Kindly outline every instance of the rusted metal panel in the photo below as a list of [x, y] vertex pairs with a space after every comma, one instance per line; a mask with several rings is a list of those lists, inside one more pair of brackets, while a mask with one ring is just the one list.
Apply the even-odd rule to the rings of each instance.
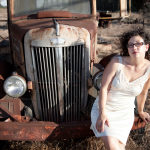
[[[32, 15], [27, 15], [19, 16], [12, 18], [12, 21], [16, 21], [30, 19], [38, 19], [37, 16], [37, 14], [30, 14]], [[95, 17], [94, 15], [82, 14], [75, 13], [71, 13], [72, 17], [72, 18], [81, 19], [93, 19], [93, 17]], [[98, 20], [98, 13], [96, 16], [97, 20]]]
[[0, 103], [0, 109], [1, 109], [11, 117], [14, 121], [21, 122], [21, 115], [15, 115], [9, 111], [4, 107], [1, 105], [1, 101]]
[[96, 4], [96, 0], [91, 0], [92, 4], [92, 14], [94, 19], [96, 19], [97, 14], [97, 10], [96, 7], [97, 9]]
[[21, 63], [25, 62], [24, 61], [24, 57], [23, 52], [22, 42], [19, 41], [14, 38], [13, 39], [13, 47], [14, 51], [13, 51], [16, 59]]
[[100, 64], [105, 68], [106, 68], [106, 67], [113, 57], [117, 55], [121, 55], [118, 53], [115, 53], [111, 54], [103, 58], [99, 63]]
[[33, 90], [33, 82], [32, 81], [28, 81], [27, 85], [28, 89], [29, 90]]
[[[94, 61], [95, 59], [95, 47], [96, 49], [95, 40], [96, 40], [94, 36], [91, 40], [91, 61], [95, 62]], [[92, 70], [92, 69], [91, 68], [91, 70]]]
[[26, 77], [26, 75], [24, 61], [23, 46], [22, 42], [18, 40], [13, 37], [12, 39], [12, 43], [13, 57], [14, 65], [17, 69], [18, 68], [18, 64], [19, 65], [23, 73], [23, 75], [22, 73], [23, 77]]
[[[22, 42], [24, 36], [26, 32], [27, 32], [32, 29], [39, 28], [43, 29], [44, 30], [43, 26], [46, 30], [46, 27], [53, 28], [54, 28], [54, 24], [53, 23], [52, 18], [44, 18], [46, 19], [42, 19], [32, 20], [34, 19], [21, 21], [14, 23], [13, 22], [12, 29], [12, 33], [13, 37], [14, 37], [21, 42]], [[78, 27], [80, 28], [84, 28], [88, 30], [91, 36], [91, 38], [93, 38], [97, 32], [97, 26], [95, 21], [93, 20], [87, 20], [71, 18], [66, 19], [58, 18], [57, 20], [59, 24], [67, 25], [72, 26]]]
[[12, 8], [11, 10], [12, 6], [12, 2], [13, 0], [12, 1], [8, 0], [7, 1], [7, 10], [8, 22], [8, 26], [9, 40], [10, 54], [11, 58], [11, 62], [13, 65], [13, 55], [12, 50], [13, 52], [12, 47], [12, 40], [11, 27], [12, 23], [11, 25], [12, 17]]
[[94, 39], [96, 38], [93, 37], [90, 42], [91, 42], [90, 48], [91, 50], [91, 67], [90, 71], [91, 69], [91, 73], [92, 75], [94, 61], [95, 57], [94, 58], [95, 48], [95, 43]]
[[[6, 99], [4, 100], [2, 99], [0, 100], [0, 104], [3, 105], [4, 108], [3, 102], [4, 103], [10, 103], [11, 106], [10, 106], [4, 109], [8, 109], [6, 110], [11, 112], [9, 113], [12, 113], [16, 115], [22, 115], [20, 113], [21, 109], [20, 108], [20, 104], [21, 100], [16, 98], [17, 99], [12, 99], [14, 98], [10, 99]], [[9, 108], [12, 107], [14, 108]]]
[[141, 118], [137, 115], [135, 115], [134, 122], [133, 126], [131, 130], [134, 130], [145, 127], [145, 122], [141, 119], [143, 118]]
[[56, 17], [57, 18], [62, 18], [60, 17], [65, 18], [71, 18], [72, 16], [70, 12], [66, 11], [42, 11], [37, 13], [37, 18], [40, 18], [38, 19], [43, 18], [52, 18]]
[[[76, 122], [78, 121], [65, 123], [58, 124], [51, 122], [36, 121], [32, 121], [27, 123], [21, 122], [10, 122], [9, 118], [6, 122], [0, 122], [0, 140], [8, 140], [27, 141], [49, 141], [62, 139], [75, 138], [79, 138], [89, 136], [94, 136], [94, 134], [92, 130], [90, 130], [91, 121], [89, 119], [88, 121]], [[137, 116], [136, 118], [135, 116], [134, 126], [133, 124], [132, 130], [133, 130], [144, 127], [145, 125], [145, 123]]]
[[[9, 106], [4, 108], [6, 109], [6, 110], [15, 115], [21, 115], [21, 113], [20, 113], [23, 108], [24, 104], [23, 106], [22, 103], [20, 99], [18, 98], [15, 99], [13, 98], [8, 97], [8, 100], [7, 98], [3, 99], [0, 100], [0, 104], [4, 107], [4, 105], [2, 104], [7, 103], [5, 104]], [[3, 118], [5, 118], [4, 116]]]
[[[5, 122], [9, 122], [10, 119], [12, 120], [10, 121], [25, 122], [29, 122], [31, 119], [27, 116], [21, 116], [21, 110], [22, 110], [24, 105], [22, 104], [21, 100], [17, 98], [16, 99], [12, 98], [14, 99], [10, 99], [0, 100], [0, 117], [5, 118], [6, 118], [6, 115], [4, 114], [7, 114], [7, 118], [10, 118], [8, 119], [6, 120], [9, 120]], [[9, 106], [4, 106], [7, 105]]]
[[38, 104], [37, 99], [38, 99], [36, 95], [36, 90], [32, 90], [30, 94], [31, 94], [31, 99], [34, 110], [34, 111], [36, 118], [41, 118], [39, 114], [38, 108]]
[[56, 124], [52, 122], [32, 121], [32, 122], [25, 123], [13, 122], [1, 122], [0, 125], [0, 140], [9, 140], [28, 141], [49, 141], [61, 139], [75, 138], [79, 138], [88, 136], [92, 136], [94, 135], [92, 130], [90, 130], [90, 126], [91, 122], [90, 121], [78, 122], [71, 122], [59, 124]]

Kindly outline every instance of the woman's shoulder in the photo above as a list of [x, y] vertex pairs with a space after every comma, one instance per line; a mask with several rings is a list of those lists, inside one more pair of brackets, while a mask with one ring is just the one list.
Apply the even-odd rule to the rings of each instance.
[[112, 63], [119, 63], [123, 64], [125, 62], [129, 62], [129, 56], [115, 56], [112, 61]]
[[130, 57], [128, 56], [121, 56], [122, 60], [123, 65], [124, 64], [128, 64]]
[[147, 70], [149, 70], [150, 73], [150, 61], [146, 59], [145, 60], [146, 63], [145, 63]]
[[106, 68], [110, 68], [108, 69], [112, 68], [116, 70], [117, 69], [120, 62], [120, 58], [119, 57], [121, 56], [117, 56], [117, 57], [112, 58], [110, 62], [109, 63]]
[[146, 66], [147, 64], [150, 68], [150, 61], [147, 59], [145, 59], [146, 63]]
[[119, 63], [122, 58], [122, 56], [118, 56], [120, 55], [113, 57], [111, 61], [109, 62], [114, 63]]
[[112, 58], [108, 65], [106, 67], [104, 71], [103, 76], [108, 77], [108, 75], [112, 77], [113, 75], [114, 77], [114, 75], [118, 69], [119, 65], [119, 58], [117, 57], [113, 57], [115, 58]]
[[147, 71], [146, 71], [149, 75], [149, 80], [150, 78], [150, 61], [146, 59], [145, 59]]

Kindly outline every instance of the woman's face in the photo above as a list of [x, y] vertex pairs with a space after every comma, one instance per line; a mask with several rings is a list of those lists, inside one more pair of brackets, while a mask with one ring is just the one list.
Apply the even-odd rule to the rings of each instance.
[[145, 54], [149, 47], [149, 45], [145, 43], [144, 42], [143, 38], [142, 38], [139, 36], [133, 36], [128, 42], [128, 52], [130, 56], [135, 58], [140, 57], [144, 57], [145, 59]]

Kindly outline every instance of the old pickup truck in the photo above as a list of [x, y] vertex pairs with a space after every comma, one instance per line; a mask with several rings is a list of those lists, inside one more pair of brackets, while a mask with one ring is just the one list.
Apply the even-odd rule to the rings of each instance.
[[[90, 112], [92, 103], [97, 96], [98, 92], [94, 85], [98, 84], [105, 66], [103, 65], [108, 63], [109, 58], [103, 59], [107, 62], [100, 64], [96, 57], [97, 33], [97, 25], [98, 25], [96, 9], [96, 0], [13, 0], [7, 0], [8, 20], [9, 41], [11, 61], [11, 64], [1, 60], [0, 63], [1, 68], [0, 71], [0, 140], [36, 141], [55, 140], [69, 138], [77, 138], [94, 135], [90, 128]], [[144, 122], [137, 116], [135, 116], [135, 121], [132, 129], [137, 129], [145, 126]], [[126, 0], [120, 0], [120, 12], [126, 5]], [[101, 72], [98, 76], [94, 74], [99, 71]], [[124, 17], [122, 12], [120, 17]]]

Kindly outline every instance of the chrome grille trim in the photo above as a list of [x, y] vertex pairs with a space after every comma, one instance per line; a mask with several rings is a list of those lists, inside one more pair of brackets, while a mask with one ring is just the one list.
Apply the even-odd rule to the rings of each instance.
[[80, 120], [81, 103], [85, 102], [85, 88], [87, 88], [86, 82], [85, 67], [85, 51], [84, 44], [81, 45], [79, 45], [64, 47], [32, 47], [32, 56], [34, 69], [35, 81], [37, 81], [36, 88], [39, 92], [38, 91], [39, 97], [38, 105], [40, 111], [41, 119], [45, 121], [64, 122]]

